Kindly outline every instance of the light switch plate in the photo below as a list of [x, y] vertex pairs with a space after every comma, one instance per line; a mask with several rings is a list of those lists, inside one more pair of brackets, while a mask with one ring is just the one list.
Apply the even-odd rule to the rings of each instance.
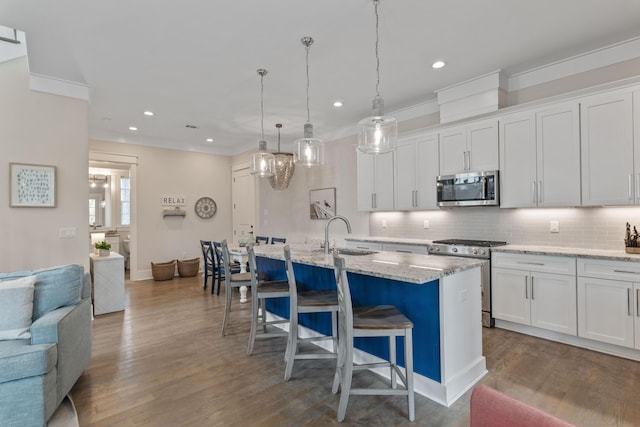
[[550, 220], [550, 232], [553, 233], [559, 233], [559, 221], [552, 220], [551, 222]]
[[381, 223], [381, 227], [383, 228], [387, 228], [387, 220], [382, 220]]
[[423, 219], [423, 229], [428, 229], [430, 228], [430, 224], [429, 220], [425, 219], [424, 221]]
[[77, 237], [77, 231], [76, 227], [62, 227], [60, 228], [59, 229], [59, 238], [73, 238]]

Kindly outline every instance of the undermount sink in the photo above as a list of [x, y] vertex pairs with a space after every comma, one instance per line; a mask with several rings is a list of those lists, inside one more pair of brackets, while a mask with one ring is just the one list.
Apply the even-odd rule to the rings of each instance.
[[364, 249], [348, 248], [335, 248], [334, 251], [335, 252], [342, 255], [368, 255], [378, 253], [378, 251]]

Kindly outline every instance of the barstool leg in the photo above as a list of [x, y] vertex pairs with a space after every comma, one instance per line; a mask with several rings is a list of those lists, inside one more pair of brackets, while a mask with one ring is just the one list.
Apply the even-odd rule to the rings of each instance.
[[286, 365], [284, 377], [284, 380], [287, 381], [291, 378], [295, 357], [297, 353], [298, 329], [298, 317], [297, 312], [295, 313], [292, 312], [291, 315], [289, 327], [288, 341], [287, 348], [285, 353]]
[[407, 329], [405, 334], [404, 341], [405, 367], [406, 386], [408, 393], [408, 402], [409, 420], [413, 422], [415, 418], [414, 384], [413, 361], [412, 329]]
[[331, 313], [332, 325], [332, 351], [333, 353], [337, 353], [338, 349], [338, 334], [337, 313], [338, 312], [334, 311]]
[[[222, 332], [222, 336], [225, 336], [226, 328], [230, 311], [232, 293], [230, 287], [226, 285], [225, 289], [225, 310], [223, 320]], [[226, 284], [226, 280], [225, 283]]]
[[252, 295], [251, 302], [252, 306], [251, 313], [251, 327], [249, 341], [247, 351], [247, 355], [251, 355], [253, 350], [258, 324], [258, 320], [259, 312], [258, 314], [259, 304], [259, 299], [256, 293], [252, 286]]
[[338, 410], [337, 413], [337, 419], [340, 423], [344, 420], [348, 404], [350, 394], [353, 371], [353, 353], [351, 349], [347, 347], [345, 355], [344, 365], [342, 369], [341, 382], [341, 391]]
[[390, 370], [390, 374], [391, 388], [396, 390], [397, 386], [396, 370], [395, 367], [397, 366], [396, 349], [396, 336], [389, 336], [389, 352]]

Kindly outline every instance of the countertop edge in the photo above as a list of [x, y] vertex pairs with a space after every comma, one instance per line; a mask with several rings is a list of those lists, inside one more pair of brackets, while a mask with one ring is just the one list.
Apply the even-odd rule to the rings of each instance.
[[546, 246], [524, 245], [507, 245], [498, 247], [492, 248], [492, 252], [514, 253], [536, 255], [545, 255], [571, 257], [598, 259], [603, 259], [619, 261], [623, 261], [640, 262], [640, 254], [633, 254], [627, 253], [623, 250], [590, 249], [584, 248], [552, 247]]

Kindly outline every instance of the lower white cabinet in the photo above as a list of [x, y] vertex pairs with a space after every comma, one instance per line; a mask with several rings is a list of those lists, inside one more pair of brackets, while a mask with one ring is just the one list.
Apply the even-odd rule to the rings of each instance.
[[353, 240], [346, 240], [346, 246], [350, 248], [373, 250], [382, 251], [382, 243], [378, 242], [367, 241]]
[[494, 253], [492, 259], [492, 310], [494, 318], [572, 335], [577, 335], [575, 258], [501, 253]]
[[640, 349], [640, 263], [631, 262], [583, 259], [578, 259], [578, 335], [584, 338], [634, 349]]
[[428, 254], [428, 245], [412, 244], [389, 242], [380, 242], [357, 240], [346, 240], [346, 246], [352, 248], [372, 250], [411, 253]]

